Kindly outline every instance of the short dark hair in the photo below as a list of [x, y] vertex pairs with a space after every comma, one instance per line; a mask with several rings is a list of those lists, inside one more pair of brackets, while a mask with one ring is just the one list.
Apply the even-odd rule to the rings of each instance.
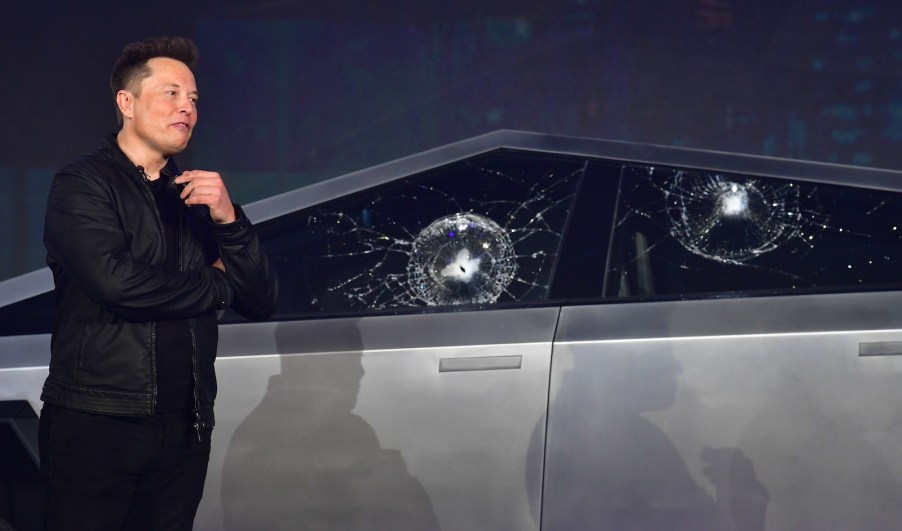
[[[115, 103], [117, 95], [120, 90], [126, 89], [136, 93], [141, 81], [150, 76], [151, 72], [147, 64], [149, 60], [158, 57], [164, 57], [174, 59], [183, 63], [193, 70], [199, 54], [196, 44], [190, 39], [178, 37], [159, 37], [131, 43], [125, 47], [114, 65], [110, 80], [110, 86]], [[123, 115], [116, 104], [117, 123], [121, 129], [123, 123]]]

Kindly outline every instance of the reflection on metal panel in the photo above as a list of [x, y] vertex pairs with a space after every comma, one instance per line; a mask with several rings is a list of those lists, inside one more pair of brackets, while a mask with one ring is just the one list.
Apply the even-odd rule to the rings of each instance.
[[[692, 473], [673, 438], [647, 417], [651, 413], [668, 410], [676, 400], [681, 364], [667, 349], [621, 345], [600, 351], [587, 345], [555, 349], [555, 363], [570, 366], [560, 375], [560, 387], [549, 408], [543, 529], [557, 530], [578, 529], [626, 529], [719, 530], [730, 529], [729, 506], [732, 499], [710, 494]], [[762, 488], [749, 467], [743, 467], [747, 477], [733, 477], [734, 481], [742, 482], [742, 489], [734, 491], [738, 500], [750, 499], [752, 516], [762, 522], [767, 506], [766, 496], [754, 496]], [[717, 461], [747, 462], [747, 458], [735, 448], [718, 445], [709, 450]], [[728, 472], [715, 471], [728, 476]]]
[[[532, 510], [539, 502], [542, 473], [542, 452], [526, 446], [538, 425], [544, 434], [552, 337], [558, 313], [556, 307], [525, 310], [419, 315], [315, 321], [323, 326], [308, 328], [297, 322], [232, 325], [221, 327], [228, 355], [216, 361], [221, 390], [217, 402], [217, 425], [206, 494], [200, 508], [197, 529], [277, 528], [287, 522], [303, 522], [308, 529], [374, 529], [427, 530], [431, 529], [538, 530], [538, 521]], [[460, 368], [484, 359], [515, 363], [520, 370], [478, 370], [459, 377], [437, 371], [441, 362]], [[235, 341], [239, 336], [256, 338], [251, 342]]]
[[[587, 336], [555, 346], [548, 425], [543, 529], [635, 528], [640, 529], [887, 529], [902, 519], [902, 467], [897, 457], [902, 451], [902, 427], [896, 405], [902, 401], [902, 359], [895, 357], [859, 358], [859, 344], [885, 345], [900, 342], [900, 330], [881, 331], [879, 326], [867, 326], [867, 317], [854, 318], [856, 306], [833, 305], [832, 312], [815, 312], [797, 322], [825, 332], [790, 333], [779, 308], [766, 315], [754, 315], [758, 305], [749, 304], [747, 334], [740, 333], [742, 316], [728, 310], [722, 319], [739, 319], [726, 333], [688, 334], [674, 341], [681, 331], [704, 331], [691, 325], [727, 301], [706, 301], [698, 307], [682, 306], [666, 320], [650, 319], [641, 338], [592, 341]], [[833, 319], [850, 318], [859, 330], [831, 331]], [[575, 331], [566, 321], [581, 311], [563, 312], [561, 329]], [[734, 311], [753, 301], [734, 301]]]
[[[237, 426], [230, 438], [222, 469], [222, 504], [224, 529], [277, 529], [293, 523], [313, 529], [401, 528], [431, 530], [439, 529], [434, 510], [422, 483], [411, 473], [400, 451], [382, 446], [371, 424], [353, 411], [364, 376], [361, 352], [281, 357], [280, 372], [269, 378], [265, 394], [260, 402]], [[240, 366], [248, 360], [235, 360]]]

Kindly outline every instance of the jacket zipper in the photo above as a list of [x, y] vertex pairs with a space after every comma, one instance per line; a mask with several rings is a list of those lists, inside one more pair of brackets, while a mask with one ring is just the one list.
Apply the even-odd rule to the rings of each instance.
[[[200, 414], [200, 404], [198, 387], [199, 379], [198, 361], [196, 335], [194, 324], [194, 319], [189, 319], [188, 323], [192, 347], [192, 367], [194, 410], [195, 420], [193, 426], [197, 432], [198, 442], [202, 441], [202, 432], [205, 426]], [[165, 261], [167, 249], [165, 241], [165, 232], [160, 214], [155, 199], [146, 185], [143, 188], [143, 193], [150, 203], [155, 216], [162, 243], [163, 260]], [[175, 234], [178, 255], [177, 259], [179, 270], [184, 272], [184, 256], [182, 250], [182, 236], [184, 220], [184, 211], [180, 209], [178, 229]], [[152, 338], [151, 359], [152, 368], [153, 396], [152, 413], [155, 413], [158, 390], [157, 389], [155, 338]], [[143, 167], [138, 167], [144, 184], [150, 181]], [[152, 326], [152, 335], [155, 335], [155, 322]]]
[[[142, 180], [142, 188], [143, 194], [150, 204], [155, 217], [161, 241], [161, 246], [163, 254], [163, 260], [165, 263], [167, 248], [166, 249], [165, 232], [160, 213], [157, 207], [156, 201], [147, 185], [150, 180], [142, 166], [136, 166], [139, 172]], [[151, 367], [152, 389], [152, 399], [151, 414], [155, 414], [158, 394], [158, 389], [156, 359], [156, 351], [155, 320], [150, 323], [151, 329]]]
[[193, 379], [194, 417], [194, 422], [193, 427], [195, 428], [199, 442], [202, 442], [202, 432], [205, 428], [205, 424], [201, 418], [200, 409], [199, 393], [198, 390], [199, 378], [198, 361], [196, 339], [194, 324], [194, 319], [189, 319], [189, 328], [192, 341], [192, 363]]
[[[193, 399], [194, 401], [194, 421], [193, 426], [197, 434], [198, 442], [202, 442], [202, 432], [206, 427], [200, 413], [199, 384], [199, 364], [195, 325], [195, 320], [192, 318], [188, 320], [188, 325], [191, 338], [192, 354]], [[185, 266], [184, 261], [185, 257], [182, 251], [182, 237], [183, 231], [187, 229], [185, 225], [184, 210], [180, 208], [179, 223], [179, 229], [176, 234], [177, 242], [177, 247], [179, 254], [179, 270], [184, 272]]]

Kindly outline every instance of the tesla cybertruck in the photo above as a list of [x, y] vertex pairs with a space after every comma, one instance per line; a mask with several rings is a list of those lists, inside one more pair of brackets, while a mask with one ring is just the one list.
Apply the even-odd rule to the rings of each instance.
[[[606, 529], [888, 529], [902, 518], [902, 172], [501, 130], [269, 198], [246, 206], [279, 273], [281, 297], [277, 314], [267, 322], [247, 322], [231, 312], [221, 314], [217, 419], [205, 495], [198, 513], [196, 529], [563, 530]], [[47, 365], [53, 305], [51, 276], [46, 268], [0, 284], [0, 407], [22, 446], [19, 459], [36, 460], [34, 426]]]

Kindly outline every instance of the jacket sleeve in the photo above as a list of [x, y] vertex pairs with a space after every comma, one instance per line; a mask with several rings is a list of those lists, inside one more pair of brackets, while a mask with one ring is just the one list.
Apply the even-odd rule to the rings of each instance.
[[246, 318], [260, 320], [267, 318], [275, 312], [277, 301], [277, 280], [272, 266], [266, 255], [262, 252], [259, 240], [253, 227], [240, 206], [234, 205], [237, 217], [234, 222], [226, 224], [218, 224], [210, 222], [212, 232], [218, 243], [221, 258], [234, 291], [233, 309]]
[[[90, 171], [64, 169], [54, 177], [49, 195], [44, 230], [44, 239], [51, 268], [58, 269], [89, 297], [112, 313], [125, 319], [141, 321], [192, 317], [227, 307], [232, 301], [233, 293], [230, 281], [222, 271], [212, 267], [204, 267], [184, 272], [168, 270], [137, 258], [132, 251], [133, 238], [147, 238], [149, 234], [159, 234], [159, 228], [148, 226], [125, 226], [118, 210], [123, 207], [101, 177]], [[159, 241], [144, 242], [145, 245], [163, 245], [161, 236]], [[145, 208], [143, 200], [132, 208]], [[140, 219], [154, 219], [146, 216]]]

